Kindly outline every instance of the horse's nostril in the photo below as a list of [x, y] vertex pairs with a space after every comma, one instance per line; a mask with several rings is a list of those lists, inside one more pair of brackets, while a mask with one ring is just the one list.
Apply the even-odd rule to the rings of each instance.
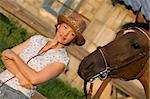
[[92, 62], [88, 65], [87, 66], [85, 69], [90, 70], [88, 69], [92, 69], [92, 67], [93, 63]]

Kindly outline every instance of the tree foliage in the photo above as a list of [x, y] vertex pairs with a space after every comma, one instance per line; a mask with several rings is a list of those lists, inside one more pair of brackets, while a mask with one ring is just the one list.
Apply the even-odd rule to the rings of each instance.
[[[27, 31], [23, 28], [22, 27], [18, 22], [13, 20], [14, 19], [9, 18], [2, 13], [0, 13], [0, 55], [2, 51], [8, 48], [11, 48], [19, 44], [24, 41], [31, 36], [28, 32], [27, 34]], [[2, 66], [2, 68], [5, 68], [1, 65], [3, 65], [2, 61], [0, 59], [0, 66]]]

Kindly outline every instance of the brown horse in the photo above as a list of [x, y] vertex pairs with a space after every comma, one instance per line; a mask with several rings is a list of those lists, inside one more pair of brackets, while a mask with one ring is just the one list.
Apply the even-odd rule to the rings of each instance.
[[[139, 15], [138, 13], [135, 23], [130, 23], [123, 25], [121, 30], [117, 33], [115, 40], [108, 44], [103, 47], [98, 47], [95, 51], [91, 53], [82, 60], [79, 66], [78, 73], [81, 78], [85, 80], [85, 87], [87, 82], [92, 82], [95, 78], [99, 77], [102, 81], [103, 80], [107, 78], [119, 78], [129, 81], [127, 80], [137, 79], [141, 82], [144, 88], [146, 95], [147, 99], [148, 99], [150, 94], [149, 89], [150, 88], [149, 81], [150, 77], [149, 76], [149, 61], [148, 63], [149, 57], [149, 43], [150, 39], [149, 24], [145, 23], [138, 22], [138, 19]], [[85, 93], [86, 95], [86, 90]]]

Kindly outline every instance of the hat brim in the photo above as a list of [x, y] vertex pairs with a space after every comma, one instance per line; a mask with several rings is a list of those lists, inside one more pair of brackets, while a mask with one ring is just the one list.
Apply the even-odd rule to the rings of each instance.
[[85, 44], [85, 40], [83, 36], [82, 37], [81, 33], [78, 33], [77, 30], [68, 19], [64, 14], [62, 14], [58, 16], [57, 20], [58, 24], [65, 23], [71, 27], [73, 29], [77, 36], [77, 39], [75, 43], [76, 44], [79, 46], [81, 46]]

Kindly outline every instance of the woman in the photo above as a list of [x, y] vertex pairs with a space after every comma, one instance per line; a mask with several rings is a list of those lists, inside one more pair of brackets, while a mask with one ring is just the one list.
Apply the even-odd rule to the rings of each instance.
[[56, 26], [56, 35], [53, 40], [51, 40], [43, 36], [39, 35], [32, 36], [31, 38], [19, 45], [11, 49], [6, 49], [2, 54], [2, 59], [7, 69], [0, 74], [0, 80], [1, 84], [0, 91], [0, 99], [29, 99], [35, 93], [36, 87], [35, 85], [42, 83], [57, 76], [61, 73], [62, 73], [65, 68], [65, 66], [69, 63], [69, 59], [67, 55], [66, 48], [66, 46], [71, 45], [69, 44], [73, 43], [80, 46], [84, 44], [85, 43], [85, 39], [84, 38], [81, 34], [85, 29], [86, 28], [86, 24], [84, 20], [80, 17], [80, 15], [76, 13], [73, 13], [69, 15], [62, 15], [64, 14], [59, 15], [57, 19], [58, 23]]

